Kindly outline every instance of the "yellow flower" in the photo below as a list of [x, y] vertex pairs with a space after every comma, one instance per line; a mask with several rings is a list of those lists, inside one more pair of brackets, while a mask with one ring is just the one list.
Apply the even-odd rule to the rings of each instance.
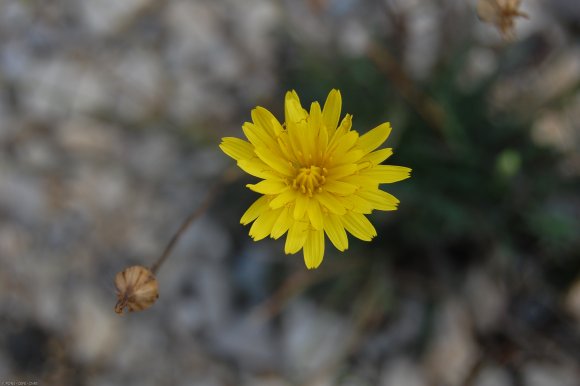
[[387, 139], [391, 130], [390, 123], [383, 123], [362, 136], [352, 129], [352, 116], [347, 114], [339, 124], [341, 109], [341, 96], [339, 90], [331, 90], [322, 110], [317, 102], [312, 103], [309, 112], [303, 109], [295, 91], [285, 93], [285, 125], [281, 124], [269, 111], [261, 107], [254, 108], [251, 114], [253, 122], [244, 122], [243, 131], [249, 142], [238, 138], [229, 137], [223, 138], [220, 147], [227, 155], [235, 159], [242, 170], [263, 180], [255, 184], [247, 184], [248, 188], [263, 195], [243, 214], [240, 222], [245, 225], [253, 222], [249, 234], [256, 242], [268, 236], [277, 239], [286, 233], [285, 254], [293, 254], [303, 250], [306, 267], [310, 269], [317, 268], [322, 261], [325, 247], [325, 234], [339, 251], [348, 249], [347, 232], [362, 240], [369, 241], [377, 235], [375, 229], [365, 215], [375, 210], [396, 210], [399, 200], [390, 194], [379, 189], [380, 184], [396, 182], [410, 177], [411, 168], [380, 164], [392, 154], [392, 148], [376, 149]]

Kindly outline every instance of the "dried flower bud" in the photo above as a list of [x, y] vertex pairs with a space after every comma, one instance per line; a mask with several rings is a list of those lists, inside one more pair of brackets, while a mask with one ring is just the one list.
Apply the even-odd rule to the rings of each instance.
[[514, 38], [514, 33], [513, 31], [516, 17], [528, 18], [527, 14], [519, 10], [521, 0], [478, 0], [477, 7], [477, 12], [480, 19], [485, 22], [493, 24], [497, 27], [504, 38], [505, 39], [509, 40]]
[[149, 269], [142, 266], [132, 266], [118, 273], [115, 278], [115, 285], [117, 289], [117, 296], [118, 300], [115, 307], [115, 313], [122, 314], [125, 307], [131, 312], [143, 310], [152, 306], [159, 296], [158, 291], [158, 282], [154, 275]]

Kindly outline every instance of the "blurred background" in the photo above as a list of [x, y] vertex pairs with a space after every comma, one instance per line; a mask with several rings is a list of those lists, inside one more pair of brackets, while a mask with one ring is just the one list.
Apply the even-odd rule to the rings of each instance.
[[[515, 19], [514, 38], [506, 42], [496, 27], [478, 19], [475, 1], [453, 0], [164, 0], [61, 0], [57, 1], [1, 0], [0, 5], [0, 380], [4, 384], [72, 385], [331, 386], [580, 386], [580, 6], [577, 0], [524, 0], [521, 7], [528, 17]], [[161, 299], [147, 311], [116, 316], [113, 276], [130, 264], [151, 265], [187, 214], [195, 210], [232, 162], [216, 147], [222, 136], [242, 136], [241, 127], [257, 104], [282, 117], [284, 92], [295, 88], [305, 105], [324, 99], [331, 88], [342, 90], [343, 111], [354, 114], [354, 128], [362, 133], [387, 120], [395, 128], [386, 145], [396, 149], [390, 163], [413, 167], [413, 178], [384, 188], [401, 199], [400, 210], [370, 216], [380, 235], [369, 244], [351, 239], [351, 249], [341, 254], [329, 246], [320, 270], [306, 271], [301, 255], [284, 256], [283, 241], [252, 242], [238, 220], [256, 196], [243, 186], [253, 180], [246, 176], [222, 188], [212, 207], [190, 227], [158, 275]]]

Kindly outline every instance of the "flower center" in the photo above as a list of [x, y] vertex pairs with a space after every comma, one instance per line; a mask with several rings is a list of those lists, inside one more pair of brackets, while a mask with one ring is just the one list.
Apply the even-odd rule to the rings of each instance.
[[326, 179], [327, 169], [316, 166], [311, 166], [309, 167], [304, 167], [300, 168], [296, 176], [293, 181], [292, 185], [294, 189], [300, 190], [304, 194], [306, 194], [310, 197], [312, 197], [313, 193], [322, 191], [321, 186], [325, 183]]

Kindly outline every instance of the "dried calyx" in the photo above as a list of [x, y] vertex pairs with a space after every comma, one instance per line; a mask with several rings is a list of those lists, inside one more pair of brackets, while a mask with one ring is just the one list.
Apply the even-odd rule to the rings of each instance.
[[115, 306], [115, 312], [121, 315], [126, 307], [131, 312], [144, 310], [152, 306], [159, 297], [157, 280], [151, 270], [142, 266], [131, 266], [118, 273], [115, 278], [115, 284], [117, 291], [117, 302]]

